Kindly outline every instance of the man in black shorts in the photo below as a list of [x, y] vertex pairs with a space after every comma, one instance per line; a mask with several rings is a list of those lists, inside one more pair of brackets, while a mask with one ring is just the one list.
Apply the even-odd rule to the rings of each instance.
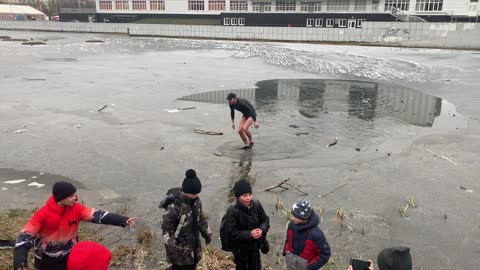
[[239, 123], [239, 127], [238, 132], [245, 145], [242, 149], [251, 149], [254, 143], [251, 132], [249, 130], [250, 126], [253, 124], [255, 128], [259, 127], [256, 116], [256, 111], [252, 104], [248, 100], [241, 98], [237, 98], [234, 93], [230, 93], [226, 96], [229, 103], [231, 114], [232, 125], [232, 129], [235, 129], [235, 125], [234, 120], [235, 114], [234, 109], [239, 111], [244, 114]]

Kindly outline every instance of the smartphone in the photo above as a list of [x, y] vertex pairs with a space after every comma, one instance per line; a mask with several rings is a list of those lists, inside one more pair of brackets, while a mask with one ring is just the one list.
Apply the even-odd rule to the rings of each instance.
[[368, 270], [370, 265], [370, 262], [366, 261], [364, 261], [357, 259], [351, 258], [350, 263], [351, 267], [352, 265], [353, 270]]

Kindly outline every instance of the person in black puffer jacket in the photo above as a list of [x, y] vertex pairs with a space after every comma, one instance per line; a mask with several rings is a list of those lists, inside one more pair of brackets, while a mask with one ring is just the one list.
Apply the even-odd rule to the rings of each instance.
[[230, 236], [232, 251], [234, 255], [234, 261], [236, 265], [236, 270], [261, 270], [260, 248], [264, 254], [268, 251], [268, 243], [265, 238], [270, 227], [270, 221], [259, 201], [253, 200], [251, 184], [245, 180], [241, 180], [235, 183], [234, 188], [235, 195], [237, 199], [235, 203], [229, 207], [225, 216], [225, 222], [224, 224], [226, 233]]

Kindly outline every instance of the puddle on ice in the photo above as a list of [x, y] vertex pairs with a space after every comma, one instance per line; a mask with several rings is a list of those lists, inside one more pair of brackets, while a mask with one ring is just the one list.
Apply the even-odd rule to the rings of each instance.
[[454, 105], [440, 98], [429, 95], [416, 90], [407, 88], [397, 85], [382, 83], [358, 81], [332, 80], [302, 79], [283, 79], [261, 81], [257, 83], [256, 88], [223, 90], [202, 93], [185, 96], [179, 99], [184, 100], [226, 104], [225, 98], [228, 93], [232, 92], [255, 103], [258, 112], [263, 115], [272, 116], [299, 114], [305, 118], [325, 118], [329, 115], [341, 115], [345, 118], [355, 118], [367, 121], [375, 121], [382, 118], [390, 117], [414, 125], [448, 130], [466, 127], [466, 118], [457, 113]]
[[[260, 128], [253, 136], [258, 138], [254, 152], [255, 160], [266, 160], [285, 159], [306, 156], [311, 152], [323, 153], [322, 148], [338, 136], [341, 141], [335, 152], [324, 156], [330, 161], [335, 160], [334, 156], [338, 156], [340, 161], [343, 154], [357, 147], [370, 148], [377, 147], [392, 136], [392, 132], [404, 129], [401, 134], [414, 134], [410, 127], [414, 126], [425, 128], [425, 132], [443, 132], [467, 127], [466, 118], [456, 112], [455, 106], [447, 101], [416, 90], [393, 84], [359, 81], [304, 79], [263, 80], [256, 84], [256, 88], [224, 90], [200, 93], [181, 97], [179, 100], [225, 104], [225, 114], [228, 115], [227, 94], [234, 91], [238, 97], [245, 98], [254, 103], [259, 116]], [[234, 141], [225, 143], [217, 149], [224, 155], [237, 158], [241, 151], [237, 149], [240, 142]], [[347, 147], [346, 152], [341, 151], [338, 147]]]

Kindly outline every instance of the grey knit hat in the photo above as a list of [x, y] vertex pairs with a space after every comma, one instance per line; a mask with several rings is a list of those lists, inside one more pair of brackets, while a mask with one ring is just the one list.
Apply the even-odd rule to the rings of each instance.
[[291, 211], [292, 215], [299, 219], [304, 220], [308, 220], [310, 217], [313, 211], [313, 209], [311, 205], [308, 201], [301, 199], [296, 203], [292, 205], [292, 207]]

